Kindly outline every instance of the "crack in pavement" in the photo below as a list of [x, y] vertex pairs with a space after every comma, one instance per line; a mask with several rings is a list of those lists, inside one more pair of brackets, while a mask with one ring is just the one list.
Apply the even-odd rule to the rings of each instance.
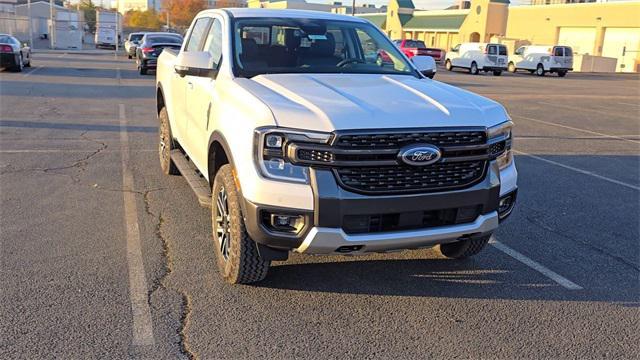
[[152, 280], [150, 289], [148, 293], [149, 306], [154, 293], [161, 289], [170, 292], [175, 292], [180, 296], [181, 302], [180, 327], [176, 330], [180, 340], [179, 343], [180, 352], [189, 359], [196, 359], [197, 357], [190, 348], [187, 339], [186, 331], [188, 327], [190, 315], [192, 310], [190, 297], [184, 292], [173, 288], [169, 288], [165, 283], [166, 279], [173, 271], [173, 259], [169, 243], [164, 236], [162, 231], [164, 220], [162, 210], [157, 215], [151, 210], [150, 195], [153, 191], [144, 191], [143, 196], [145, 213], [155, 219], [156, 219], [154, 233], [157, 239], [161, 240], [163, 261], [164, 266], [159, 277], [156, 279]]
[[[612, 254], [605, 249], [600, 248], [596, 246], [581, 240], [571, 235], [567, 234], [548, 225], [531, 215], [525, 215], [524, 218], [530, 223], [538, 227], [557, 235], [562, 237], [579, 245], [581, 245], [598, 253], [605, 256], [609, 257], [634, 270], [640, 272], [640, 267], [633, 263], [620, 256]], [[522, 205], [534, 214], [538, 213], [536, 210]]]

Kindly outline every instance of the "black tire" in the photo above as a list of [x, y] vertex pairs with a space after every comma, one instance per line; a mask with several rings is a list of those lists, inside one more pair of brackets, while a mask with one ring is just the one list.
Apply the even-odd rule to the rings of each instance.
[[535, 74], [538, 76], [544, 76], [545, 74], [546, 73], [542, 64], [538, 64], [536, 70], [535, 69]]
[[158, 116], [160, 124], [159, 125], [159, 152], [160, 164], [163, 174], [168, 175], [180, 175], [179, 171], [171, 159], [171, 151], [175, 149], [176, 145], [172, 135], [168, 114], [165, 106], [161, 110]]
[[259, 255], [257, 245], [249, 236], [246, 230], [240, 205], [241, 197], [236, 187], [231, 165], [227, 164], [221, 167], [215, 177], [212, 193], [211, 217], [212, 221], [212, 232], [218, 268], [223, 279], [227, 282], [233, 284], [246, 284], [261, 281], [266, 277], [271, 261], [262, 259]]
[[129, 54], [128, 57], [128, 59], [132, 59], [132, 55]]
[[457, 259], [462, 259], [470, 257], [475, 255], [482, 251], [485, 246], [489, 242], [491, 235], [486, 236], [473, 238], [466, 240], [445, 244], [440, 244], [438, 248], [441, 254], [448, 258]]
[[474, 60], [474, 62], [472, 62], [470, 67], [469, 70], [470, 74], [475, 75], [479, 74], [479, 70], [477, 66], [477, 64]]
[[565, 77], [567, 75], [567, 71], [558, 71], [557, 75], [560, 77]]
[[516, 65], [512, 62], [511, 61], [508, 65], [508, 71], [512, 73], [516, 73], [517, 69], [515, 66]]
[[426, 76], [430, 79], [433, 79], [435, 75], [434, 73], [431, 74]]
[[28, 62], [23, 66], [26, 67], [31, 67], [31, 53], [29, 53], [29, 57], [28, 55], [29, 59]]
[[20, 56], [15, 60], [17, 61], [15, 65], [12, 70], [15, 72], [22, 72], [24, 67], [24, 65], [22, 55], [18, 55]]
[[453, 67], [450, 60], [448, 58], [445, 63], [445, 66], [446, 70], [451, 71], [453, 70]]
[[503, 71], [498, 70], [497, 71], [493, 71], [493, 75], [496, 76], [501, 76], [502, 72]]
[[139, 67], [139, 74], [142, 75], [147, 75], [147, 73], [148, 69], [141, 64]]

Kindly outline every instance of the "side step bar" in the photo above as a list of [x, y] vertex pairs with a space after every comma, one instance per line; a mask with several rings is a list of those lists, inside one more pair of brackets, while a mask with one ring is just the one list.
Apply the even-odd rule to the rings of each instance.
[[179, 149], [171, 150], [171, 159], [185, 179], [197, 197], [199, 202], [202, 207], [211, 208], [211, 189], [209, 188], [209, 184], [204, 177], [200, 176], [196, 168]]

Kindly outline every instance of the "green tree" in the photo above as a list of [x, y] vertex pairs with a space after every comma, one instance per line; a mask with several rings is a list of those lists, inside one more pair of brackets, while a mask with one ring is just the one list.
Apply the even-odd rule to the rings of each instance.
[[132, 10], [129, 11], [125, 14], [124, 21], [125, 26], [133, 28], [143, 29], [154, 30], [160, 29], [161, 25], [162, 25], [160, 20], [159, 15], [155, 10], [151, 9], [146, 11]]
[[97, 7], [93, 4], [91, 0], [80, 0], [80, 9], [84, 14], [84, 18], [86, 23], [88, 27], [89, 32], [94, 33], [96, 28], [96, 13]]

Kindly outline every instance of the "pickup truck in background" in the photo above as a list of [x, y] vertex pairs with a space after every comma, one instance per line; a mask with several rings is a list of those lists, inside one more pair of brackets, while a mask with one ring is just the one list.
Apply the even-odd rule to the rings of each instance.
[[[158, 60], [157, 101], [160, 164], [164, 174], [182, 174], [192, 188], [202, 206], [211, 207], [212, 235], [220, 274], [229, 283], [251, 283], [265, 278], [271, 261], [284, 261], [291, 251], [306, 254], [356, 254], [436, 247], [444, 256], [457, 259], [479, 254], [499, 225], [512, 211], [516, 202], [517, 174], [511, 150], [512, 122], [502, 105], [472, 93], [426, 78], [436, 65], [432, 58], [418, 55], [409, 60], [375, 25], [361, 18], [318, 12], [245, 8], [206, 10], [196, 16], [179, 51], [165, 48]], [[380, 51], [386, 52], [391, 62], [375, 61]]]

